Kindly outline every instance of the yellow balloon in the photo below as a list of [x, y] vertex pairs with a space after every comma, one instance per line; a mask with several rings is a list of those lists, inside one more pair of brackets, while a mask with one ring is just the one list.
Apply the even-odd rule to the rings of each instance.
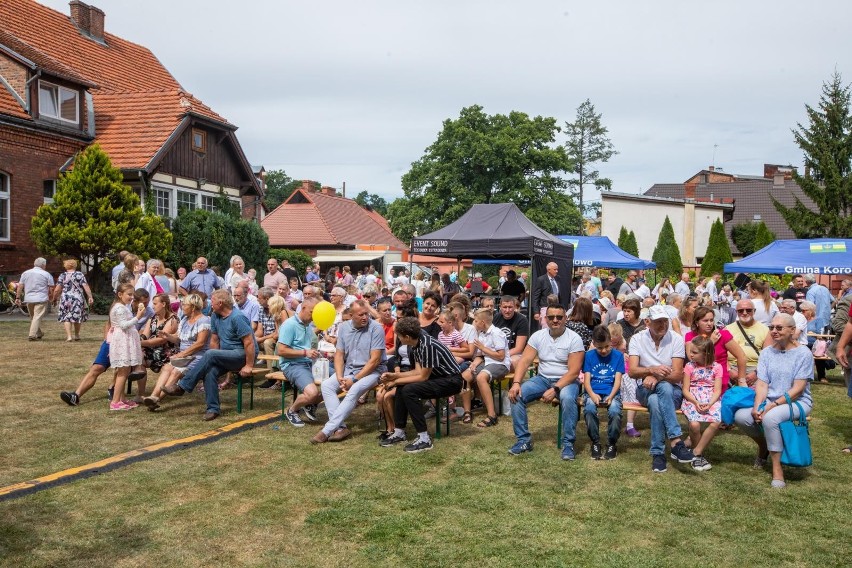
[[336, 317], [336, 309], [329, 301], [321, 301], [314, 308], [312, 316], [312, 319], [317, 328], [321, 330], [326, 330], [332, 326]]

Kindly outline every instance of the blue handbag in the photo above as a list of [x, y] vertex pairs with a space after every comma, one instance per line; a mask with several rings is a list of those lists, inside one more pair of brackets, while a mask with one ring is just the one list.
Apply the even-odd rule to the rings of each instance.
[[724, 424], [734, 425], [734, 415], [738, 409], [745, 408], [752, 408], [755, 396], [755, 391], [747, 387], [733, 386], [724, 393], [721, 399], [721, 419]]
[[[781, 456], [781, 464], [793, 467], [807, 467], [812, 465], [812, 454], [807, 420], [802, 407], [799, 402], [792, 402], [785, 392], [785, 398], [790, 408], [790, 420], [780, 423], [780, 431], [783, 442], [783, 450]], [[797, 406], [799, 413], [798, 424], [794, 420], [792, 408], [793, 403]]]

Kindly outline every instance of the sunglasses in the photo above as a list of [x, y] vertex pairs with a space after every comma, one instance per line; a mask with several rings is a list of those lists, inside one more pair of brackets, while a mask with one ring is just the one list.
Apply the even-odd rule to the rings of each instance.
[[780, 331], [786, 327], [790, 327], [792, 326], [774, 325], [769, 325], [768, 328], [771, 331]]
[[550, 321], [560, 321], [564, 319], [566, 317], [563, 315], [548, 315], [547, 314], [546, 319]]
[[739, 314], [743, 314], [752, 313], [754, 312], [754, 309], [738, 309], [735, 311]]

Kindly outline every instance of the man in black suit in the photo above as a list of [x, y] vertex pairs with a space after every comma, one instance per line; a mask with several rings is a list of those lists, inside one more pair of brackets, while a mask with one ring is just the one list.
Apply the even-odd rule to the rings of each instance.
[[537, 277], [534, 285], [532, 302], [533, 314], [534, 320], [539, 321], [541, 308], [547, 306], [547, 296], [551, 294], [556, 294], [562, 300], [563, 294], [557, 281], [558, 269], [558, 265], [554, 262], [549, 262], [546, 267], [546, 274]]

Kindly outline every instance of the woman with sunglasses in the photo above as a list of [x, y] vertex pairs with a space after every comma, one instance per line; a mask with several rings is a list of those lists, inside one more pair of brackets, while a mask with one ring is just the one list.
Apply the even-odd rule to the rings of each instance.
[[[793, 317], [787, 314], [781, 314], [774, 317], [769, 327], [773, 345], [762, 349], [758, 363], [756, 390], [753, 408], [741, 408], [735, 414], [735, 423], [758, 444], [758, 454], [754, 462], [755, 468], [763, 468], [771, 459], [772, 475], [771, 487], [780, 489], [786, 486], [780, 459], [784, 446], [780, 431], [780, 423], [790, 420], [791, 412], [794, 419], [800, 418], [799, 404], [805, 416], [810, 415], [813, 405], [809, 384], [813, 379], [814, 359], [809, 349], [798, 342], [793, 336], [796, 325]], [[791, 404], [798, 401], [799, 405]]]

